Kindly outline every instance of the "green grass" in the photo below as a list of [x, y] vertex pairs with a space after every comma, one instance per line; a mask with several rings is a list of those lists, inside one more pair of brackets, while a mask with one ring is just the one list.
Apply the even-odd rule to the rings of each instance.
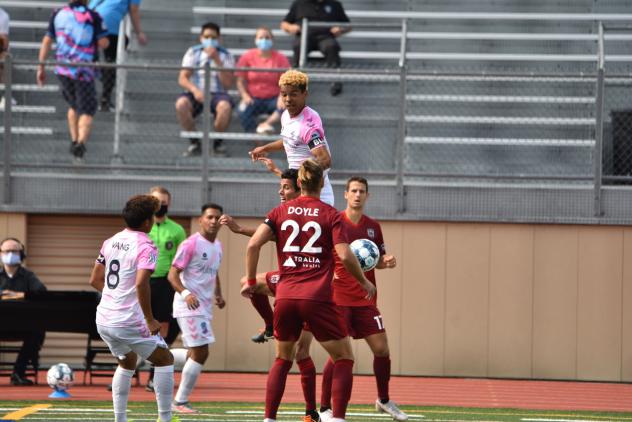
[[[512, 409], [495, 409], [401, 406], [410, 416], [410, 421], [438, 421], [449, 422], [472, 421], [544, 422], [549, 421], [559, 422], [574, 421], [583, 422], [628, 421], [632, 422], [632, 413], [595, 412], [579, 411], [535, 411]], [[26, 416], [18, 420], [23, 421], [69, 422], [78, 421], [88, 422], [97, 421], [112, 421], [111, 401], [0, 401], [0, 418], [12, 412], [37, 404], [51, 404], [51, 407]], [[263, 418], [263, 404], [219, 402], [198, 402], [193, 404], [201, 413], [197, 415], [180, 416], [181, 422], [207, 421], [261, 422]], [[136, 422], [154, 422], [157, 417], [155, 402], [130, 402], [128, 408], [128, 418]], [[389, 417], [376, 413], [370, 405], [351, 405], [347, 417], [348, 422], [390, 421]], [[278, 417], [277, 421], [302, 421], [303, 407], [295, 404], [282, 405]]]

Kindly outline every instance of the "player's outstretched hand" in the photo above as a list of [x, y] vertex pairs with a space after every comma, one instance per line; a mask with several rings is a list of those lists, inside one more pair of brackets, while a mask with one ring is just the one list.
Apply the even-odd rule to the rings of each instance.
[[150, 320], [146, 320], [148, 328], [151, 334], [154, 335], [158, 334], [160, 331], [161, 326], [160, 322], [159, 322], [153, 318]]
[[252, 298], [253, 294], [254, 294], [256, 285], [251, 285], [245, 284], [242, 288], [240, 292], [243, 297], [248, 298]]
[[222, 309], [225, 307], [226, 303], [224, 299], [221, 295], [216, 295], [215, 298], [215, 302], [216, 306], [220, 309]]
[[265, 150], [264, 146], [258, 146], [249, 152], [249, 154], [253, 162], [257, 161], [258, 159], [262, 157], [266, 157], [267, 154]]
[[365, 278], [363, 285], [364, 290], [368, 293], [365, 297], [368, 300], [375, 296], [376, 292], [376, 287], [369, 281]]
[[187, 305], [188, 309], [193, 310], [197, 309], [200, 305], [198, 300], [196, 296], [194, 294], [190, 294], [186, 296], [185, 301]]
[[224, 214], [220, 217], [219, 223], [228, 227], [231, 231], [235, 233], [239, 233], [241, 228], [234, 220], [230, 215]]
[[267, 169], [271, 172], [275, 174], [280, 177], [282, 173], [272, 160], [266, 157], [260, 157], [256, 160], [264, 164]]
[[382, 259], [384, 266], [384, 268], [394, 268], [396, 265], [396, 260], [394, 256], [392, 255], [383, 255]]

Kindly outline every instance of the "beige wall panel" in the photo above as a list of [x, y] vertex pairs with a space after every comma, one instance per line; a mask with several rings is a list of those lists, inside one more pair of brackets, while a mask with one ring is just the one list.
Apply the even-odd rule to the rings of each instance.
[[531, 346], [532, 339], [533, 243], [533, 226], [523, 225], [493, 225], [491, 229], [489, 329], [489, 368], [488, 375], [494, 377], [510, 377], [527, 378], [531, 376], [532, 365]]
[[[225, 313], [226, 322], [224, 338], [217, 341], [226, 342], [225, 370], [256, 371], [268, 371], [274, 356], [274, 346], [272, 341], [262, 345], [253, 343], [250, 339], [258, 330], [264, 327], [263, 321], [251, 304], [249, 300], [240, 295], [240, 279], [245, 273], [245, 252], [249, 237], [233, 233], [223, 227], [220, 235], [225, 251], [220, 275], [223, 281], [224, 293], [228, 306], [222, 311], [214, 310], [214, 314]], [[260, 256], [258, 273], [277, 269], [276, 261], [272, 266], [273, 242], [263, 248]], [[245, 227], [256, 227], [261, 223], [261, 219], [237, 219], [238, 223]]]
[[576, 376], [577, 350], [577, 329], [578, 231], [578, 226], [542, 226], [535, 227], [534, 298], [533, 377], [538, 378], [571, 379]]
[[621, 320], [622, 312], [621, 303], [622, 275], [623, 229], [614, 227], [581, 227], [579, 231], [579, 263], [578, 304], [577, 377], [581, 379], [600, 380], [618, 380], [621, 373]]
[[27, 215], [20, 213], [2, 213], [0, 216], [0, 240], [9, 237], [13, 237], [19, 239], [23, 244], [28, 245], [27, 232]]
[[401, 373], [413, 375], [444, 375], [445, 300], [446, 244], [447, 225], [442, 223], [419, 223], [402, 226], [402, 253], [397, 258], [402, 277], [401, 358]]
[[632, 229], [627, 229], [623, 231], [623, 248], [622, 255], [623, 259], [622, 290], [622, 340], [621, 381], [628, 382], [632, 382]]
[[489, 225], [460, 224], [450, 224], [447, 230], [446, 300], [445, 369], [446, 374], [461, 376], [487, 376], [489, 289], [490, 229]]

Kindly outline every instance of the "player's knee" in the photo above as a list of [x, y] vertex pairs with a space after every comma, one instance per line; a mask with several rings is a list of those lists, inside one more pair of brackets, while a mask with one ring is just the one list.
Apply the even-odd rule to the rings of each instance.
[[297, 362], [305, 359], [309, 357], [310, 357], [309, 349], [309, 345], [306, 345], [301, 342], [300, 341], [297, 345], [296, 356], [296, 360]]
[[205, 363], [208, 358], [209, 353], [208, 351], [208, 347], [206, 346], [202, 346], [200, 347], [196, 347], [191, 349], [191, 359], [192, 359], [196, 362], [202, 365]]
[[373, 350], [374, 357], [385, 358], [390, 356], [390, 351], [387, 344], [386, 344], [382, 347], [380, 347]]
[[158, 346], [154, 351], [149, 357], [148, 360], [158, 367], [165, 366], [173, 365], [174, 359], [172, 353], [167, 349], [162, 348]]

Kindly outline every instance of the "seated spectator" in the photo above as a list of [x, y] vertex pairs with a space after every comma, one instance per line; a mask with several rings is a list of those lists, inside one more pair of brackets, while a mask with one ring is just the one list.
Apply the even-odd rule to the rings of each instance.
[[[301, 40], [300, 34], [303, 17], [314, 22], [350, 22], [341, 3], [335, 0], [294, 0], [287, 14], [281, 23], [281, 29], [290, 34], [294, 35], [293, 48], [293, 67], [299, 67]], [[311, 50], [319, 50], [324, 56], [326, 66], [335, 68], [340, 67], [340, 46], [336, 38], [350, 31], [351, 27], [330, 26], [332, 27], [309, 27], [307, 39], [307, 56]], [[329, 89], [332, 96], [339, 95], [342, 91], [342, 83], [334, 82]]]
[[[0, 62], [0, 84], [3, 83], [4, 65], [3, 61], [5, 58], [9, 48], [9, 32], [10, 22], [9, 15], [0, 7]], [[3, 94], [0, 100], [0, 111], [3, 111], [5, 106], [5, 98]], [[12, 97], [12, 105], [16, 105], [16, 101]]]
[[[239, 114], [242, 126], [246, 132], [266, 133], [270, 134], [274, 132], [274, 124], [278, 122], [283, 111], [282, 103], [279, 98], [280, 89], [278, 83], [281, 72], [242, 71], [237, 73], [237, 87], [241, 96], [241, 102], [239, 108]], [[255, 43], [256, 47], [245, 52], [238, 61], [237, 67], [268, 68], [289, 68], [290, 64], [287, 58], [281, 53], [273, 48], [273, 35], [269, 28], [262, 26], [257, 29], [255, 36]], [[268, 118], [257, 126], [257, 117], [262, 114], [269, 114]]]
[[[44, 63], [54, 42], [57, 44], [55, 57], [57, 62], [66, 63], [95, 62], [98, 56], [97, 48], [106, 49], [108, 45], [107, 33], [100, 15], [87, 7], [87, 0], [74, 0], [54, 12], [50, 19], [47, 33], [43, 38], [39, 53], [39, 64], [36, 77], [38, 85], [42, 86], [45, 82], [45, 68]], [[60, 64], [55, 67], [55, 72], [58, 76], [63, 96], [69, 106], [67, 118], [71, 139], [70, 152], [77, 161], [82, 161], [86, 150], [86, 144], [90, 134], [94, 115], [97, 109], [97, 104], [95, 82], [95, 71], [94, 67], [65, 66]]]
[[[139, 11], [141, 0], [91, 0], [88, 7], [95, 10], [104, 20], [108, 33], [109, 46], [103, 52], [104, 59], [106, 63], [116, 63], [117, 55], [119, 31], [121, 21], [129, 13], [134, 31], [140, 44], [143, 45], [147, 43], [147, 38], [141, 28], [140, 12]], [[103, 88], [101, 96], [99, 110], [105, 112], [114, 111], [114, 106], [111, 100], [111, 94], [115, 86], [116, 80], [116, 68], [102, 68], [102, 78]], [[128, 41], [125, 36], [126, 46]]]
[[[216, 23], [208, 22], [202, 26], [200, 36], [200, 44], [189, 48], [182, 59], [182, 67], [195, 68], [202, 68], [198, 70], [188, 69], [181, 69], [177, 83], [187, 91], [179, 96], [175, 104], [177, 117], [182, 129], [186, 131], [195, 131], [195, 119], [203, 110], [204, 92], [203, 94], [204, 72], [203, 66], [208, 61], [213, 68], [234, 67], [234, 60], [231, 54], [224, 48], [220, 46], [220, 28]], [[214, 116], [214, 128], [216, 132], [224, 132], [229, 125], [234, 104], [227, 91], [234, 83], [234, 75], [232, 71], [219, 70], [212, 70], [210, 77], [210, 109]], [[199, 138], [190, 138], [191, 143], [183, 155], [189, 157], [201, 154], [201, 143]], [[213, 148], [216, 155], [226, 155], [226, 150], [221, 139], [214, 139]]]
[[[26, 293], [46, 291], [46, 288], [33, 272], [23, 267], [22, 263], [26, 256], [24, 247], [20, 241], [14, 238], [6, 238], [0, 244], [0, 253], [2, 264], [0, 271], [0, 288], [2, 300], [23, 299]], [[11, 339], [17, 338], [24, 340], [15, 362], [11, 380], [11, 385], [32, 385], [33, 381], [25, 378], [26, 368], [29, 362], [36, 368], [39, 364], [39, 352], [44, 341], [45, 332], [34, 328], [33, 332], [25, 332], [4, 333]]]

